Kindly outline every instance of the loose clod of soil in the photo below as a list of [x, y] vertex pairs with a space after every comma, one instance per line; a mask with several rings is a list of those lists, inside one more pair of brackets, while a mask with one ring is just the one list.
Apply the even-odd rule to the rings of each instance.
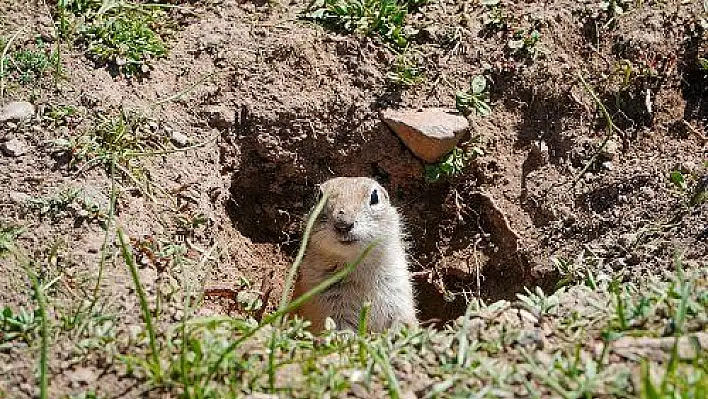
[[[0, 2], [0, 322], [0, 398], [56, 397], [61, 398], [154, 397], [424, 397], [663, 397], [674, 391], [693, 398], [708, 390], [706, 362], [708, 232], [708, 11], [701, 1], [381, 1], [258, 1], [224, 0], [112, 3], [77, 0], [52, 2]], [[330, 333], [314, 338], [299, 320], [281, 322], [272, 316], [282, 300], [286, 276], [298, 250], [306, 215], [317, 199], [317, 185], [333, 176], [370, 176], [385, 186], [405, 220], [421, 328], [362, 338]], [[340, 12], [339, 6], [366, 7], [366, 12]]]

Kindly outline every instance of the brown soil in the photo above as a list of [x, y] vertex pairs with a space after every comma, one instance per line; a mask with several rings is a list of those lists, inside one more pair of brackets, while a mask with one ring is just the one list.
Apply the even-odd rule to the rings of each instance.
[[[490, 31], [480, 22], [487, 11], [475, 2], [435, 1], [409, 18], [422, 32], [414, 47], [426, 64], [425, 82], [407, 90], [391, 85], [384, 77], [395, 55], [375, 39], [336, 33], [296, 18], [307, 2], [299, 0], [273, 7], [257, 0], [178, 2], [191, 7], [170, 39], [171, 52], [144, 78], [126, 79], [88, 61], [79, 49], [65, 48], [62, 60], [66, 77], [55, 91], [50, 77], [37, 88], [15, 85], [6, 90], [5, 101], [31, 99], [39, 107], [38, 117], [20, 125], [0, 127], [0, 142], [18, 136], [31, 146], [28, 154], [17, 158], [0, 155], [0, 221], [27, 227], [17, 242], [43, 260], [58, 241], [59, 254], [48, 273], [59, 277], [56, 295], [68, 300], [83, 296], [84, 284], [95, 280], [104, 231], [99, 223], [83, 220], [70, 212], [56, 219], [43, 218], [16, 202], [17, 195], [49, 196], [66, 187], [79, 187], [96, 202], [108, 206], [111, 184], [101, 168], [78, 173], [54, 152], [49, 141], [85, 133], [97, 114], [125, 107], [138, 111], [154, 123], [153, 134], [165, 141], [175, 129], [203, 147], [144, 159], [152, 183], [172, 194], [153, 201], [124, 180], [117, 206], [117, 223], [134, 239], [152, 238], [161, 243], [189, 241], [189, 259], [198, 260], [200, 250], [216, 244], [218, 252], [204, 284], [207, 291], [234, 290], [242, 277], [258, 288], [265, 279], [272, 283], [271, 305], [281, 294], [284, 275], [297, 247], [304, 215], [313, 204], [315, 185], [332, 176], [373, 176], [387, 186], [407, 223], [422, 319], [452, 319], [464, 312], [466, 298], [480, 293], [484, 299], [512, 298], [526, 286], [540, 285], [551, 291], [559, 277], [551, 258], [569, 259], [598, 273], [612, 270], [630, 278], [642, 269], [671, 270], [674, 250], [682, 251], [689, 267], [708, 258], [708, 203], [686, 208], [691, 189], [707, 176], [708, 147], [704, 138], [708, 124], [708, 75], [697, 67], [697, 58], [708, 53], [708, 41], [698, 19], [703, 11], [700, 2], [648, 2], [617, 19], [617, 27], [600, 29], [593, 18], [600, 3], [560, 0], [502, 4], [525, 27], [538, 20], [543, 53], [534, 60], [518, 60], [505, 49], [511, 33]], [[378, 112], [387, 107], [454, 107], [456, 89], [465, 89], [474, 74], [484, 74], [490, 81], [493, 114], [487, 118], [471, 116], [472, 134], [482, 136], [485, 155], [475, 160], [462, 176], [441, 183], [425, 183], [422, 165], [380, 121]], [[0, 1], [0, 34], [6, 38], [25, 25], [16, 46], [29, 46], [37, 34], [52, 36], [51, 10], [42, 1], [23, 3]], [[111, 257], [102, 287], [111, 299], [106, 305], [126, 320], [138, 320], [137, 305], [127, 271]], [[28, 302], [27, 284], [18, 268], [6, 259], [0, 261], [0, 306], [20, 307]], [[179, 271], [158, 269], [147, 260], [140, 271], [151, 295], [180, 286]], [[594, 162], [580, 175], [603, 141], [606, 123], [577, 77], [581, 74], [597, 92], [619, 130]], [[638, 76], [624, 89], [615, 68], [622, 59], [655, 68], [655, 75]], [[60, 127], [46, 116], [56, 104], [75, 106], [79, 114]], [[202, 313], [238, 312], [229, 299], [208, 297]], [[31, 393], [7, 389], [30, 373], [29, 369], [8, 370], [6, 390], [17, 397]], [[185, 233], [177, 219], [204, 215], [207, 223]], [[687, 193], [676, 188], [668, 177], [676, 169], [690, 177]], [[53, 385], [62, 393], [71, 386], [70, 376], [59, 374]], [[155, 106], [155, 102], [191, 88], [182, 98]], [[461, 39], [451, 45], [446, 39], [452, 31]], [[646, 106], [647, 90], [652, 104], [650, 113]]]

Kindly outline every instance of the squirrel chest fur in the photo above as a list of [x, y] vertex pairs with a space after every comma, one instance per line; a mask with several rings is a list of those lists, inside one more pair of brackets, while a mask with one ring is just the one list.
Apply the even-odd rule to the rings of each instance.
[[341, 281], [305, 303], [297, 312], [300, 316], [311, 321], [311, 329], [316, 332], [322, 330], [327, 317], [332, 318], [338, 329], [357, 329], [360, 312], [365, 303], [371, 303], [368, 321], [368, 331], [380, 332], [396, 324], [417, 325], [414, 300], [400, 218], [395, 208], [390, 204], [388, 193], [375, 180], [361, 177], [353, 178], [339, 177], [327, 181], [320, 186], [321, 191], [328, 194], [328, 199], [312, 230], [309, 243], [299, 271], [293, 296], [297, 298], [348, 264], [353, 263], [366, 248], [374, 244], [368, 255]]

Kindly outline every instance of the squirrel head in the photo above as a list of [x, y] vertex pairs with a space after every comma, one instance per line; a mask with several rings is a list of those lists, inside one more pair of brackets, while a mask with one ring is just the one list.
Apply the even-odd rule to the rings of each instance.
[[390, 204], [389, 193], [378, 183], [372, 179], [364, 177], [337, 177], [320, 184], [320, 193], [328, 196], [326, 204], [318, 217], [315, 229], [312, 236], [314, 241], [335, 251], [348, 252], [352, 249], [360, 250], [377, 241], [384, 240], [389, 237], [398, 235], [398, 217], [395, 209]]

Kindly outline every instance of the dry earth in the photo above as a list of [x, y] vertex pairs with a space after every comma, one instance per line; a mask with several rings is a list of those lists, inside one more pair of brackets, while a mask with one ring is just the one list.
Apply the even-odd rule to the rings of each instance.
[[[71, 313], [71, 307], [90, 297], [98, 273], [112, 188], [109, 170], [72, 164], [53, 142], [83, 135], [104, 117], [116, 117], [121, 110], [145, 118], [146, 152], [167, 151], [137, 159], [143, 178], [134, 181], [118, 172], [115, 226], [123, 227], [140, 255], [140, 276], [153, 306], [162, 306], [163, 323], [180, 319], [181, 303], [168, 300], [186, 287], [180, 265], [154, 255], [185, 243], [185, 264], [201, 266], [186, 278], [208, 292], [201, 314], [240, 313], [244, 306], [232, 296], [250, 282], [253, 291], [270, 291], [270, 305], [281, 295], [284, 275], [297, 247], [304, 214], [313, 205], [315, 185], [332, 176], [374, 176], [386, 186], [407, 221], [422, 320], [450, 320], [464, 313], [466, 300], [480, 292], [484, 299], [510, 299], [525, 286], [539, 285], [551, 291], [560, 278], [558, 263], [633, 280], [647, 271], [660, 274], [673, 268], [673, 253], [680, 250], [687, 268], [705, 267], [708, 256], [708, 202], [689, 207], [686, 202], [708, 177], [708, 72], [699, 68], [697, 59], [708, 54], [703, 5], [698, 1], [647, 1], [616, 18], [616, 26], [604, 28], [600, 1], [501, 1], [520, 27], [536, 26], [541, 36], [535, 59], [509, 54], [509, 30], [493, 30], [483, 24], [489, 10], [475, 1], [434, 1], [409, 16], [409, 23], [420, 30], [407, 53], [424, 66], [425, 78], [418, 86], [400, 87], [386, 78], [395, 54], [377, 39], [336, 32], [298, 18], [307, 2], [296, 0], [283, 3], [241, 0], [174, 1], [181, 8], [168, 11], [176, 26], [166, 40], [170, 49], [166, 58], [154, 60], [146, 76], [128, 78], [87, 58], [81, 48], [62, 43], [63, 78], [56, 83], [49, 72], [28, 86], [8, 78], [2, 101], [31, 101], [38, 109], [33, 119], [0, 125], [0, 143], [17, 137], [29, 151], [20, 157], [0, 156], [0, 222], [25, 227], [16, 242], [42, 266], [52, 299], [67, 312], [53, 315], [58, 323]], [[487, 76], [493, 113], [487, 117], [471, 115], [472, 136], [480, 136], [484, 155], [475, 159], [460, 176], [432, 184], [424, 180], [424, 166], [378, 118], [384, 108], [455, 107], [455, 91], [467, 88], [472, 76]], [[33, 48], [37, 36], [55, 45], [54, 6], [41, 1], [1, 0], [0, 35], [6, 39], [19, 32], [12, 48]], [[97, 306], [119, 316], [122, 324], [138, 323], [139, 313], [129, 274], [119, 259], [113, 229], [109, 229], [108, 254]], [[30, 301], [29, 284], [20, 268], [8, 258], [0, 259], [0, 305], [17, 309]], [[34, 393], [28, 382], [34, 363], [13, 359], [20, 351], [0, 352], [1, 389], [18, 398]], [[69, 392], [79, 384], [66, 355], [51, 361], [53, 398]], [[73, 205], [52, 213], [27, 207], [27, 199], [49, 198], [73, 188], [81, 190]], [[601, 151], [607, 123], [579, 76], [584, 78], [606, 107], [617, 129]], [[99, 377], [114, 395], [124, 389], [117, 375]], [[177, 150], [169, 141], [178, 131], [196, 147]], [[680, 189], [669, 177], [679, 170], [687, 185]], [[622, 59], [635, 67], [623, 83]], [[63, 105], [75, 108], [73, 116], [56, 117]], [[82, 204], [95, 204], [101, 212], [87, 214]], [[73, 350], [67, 342], [53, 353]]]

